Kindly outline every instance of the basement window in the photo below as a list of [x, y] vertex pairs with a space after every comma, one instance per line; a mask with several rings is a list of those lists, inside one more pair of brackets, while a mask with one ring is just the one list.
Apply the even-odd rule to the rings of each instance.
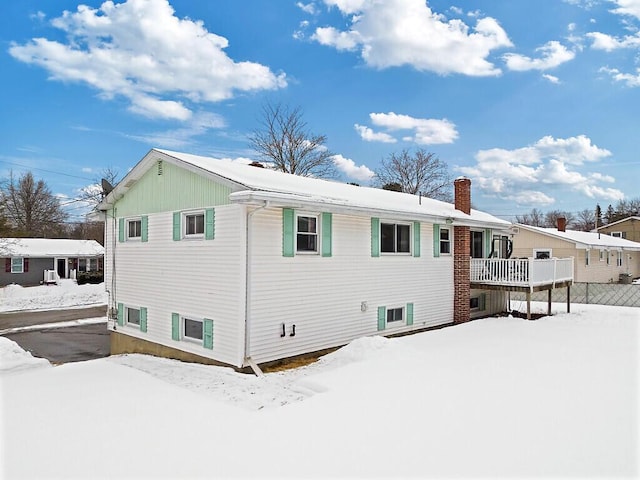
[[140, 309], [129, 307], [125, 307], [125, 318], [126, 324], [133, 325], [137, 327], [141, 326], [140, 325]]
[[183, 317], [182, 320], [183, 338], [197, 341], [201, 343], [203, 339], [203, 322], [201, 319], [197, 319], [188, 317]]
[[404, 308], [400, 307], [401, 308], [393, 308], [387, 309], [386, 318], [387, 324], [395, 322], [401, 322], [403, 321], [404, 313]]

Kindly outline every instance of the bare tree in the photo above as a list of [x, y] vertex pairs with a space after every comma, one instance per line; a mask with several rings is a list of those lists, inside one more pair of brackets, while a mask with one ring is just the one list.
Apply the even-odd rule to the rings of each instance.
[[577, 219], [575, 223], [576, 228], [581, 231], [592, 231], [595, 227], [595, 214], [593, 210], [585, 209], [577, 213]]
[[521, 215], [516, 215], [516, 222], [522, 224], [541, 227], [546, 226], [545, 219], [545, 215], [539, 209], [533, 208], [530, 213], [528, 213]]
[[544, 223], [546, 227], [554, 228], [557, 227], [558, 222], [558, 218], [565, 218], [566, 222], [566, 227], [570, 227], [574, 225], [575, 221], [575, 216], [570, 212], [563, 211], [559, 210], [553, 210], [545, 213], [545, 219]]
[[300, 107], [292, 108], [278, 104], [267, 103], [263, 106], [260, 127], [249, 136], [250, 145], [264, 160], [272, 164], [275, 170], [302, 176], [327, 177], [335, 176], [336, 171], [332, 158], [334, 154], [325, 146], [327, 139], [326, 135], [316, 135], [309, 132]]
[[62, 210], [59, 200], [51, 192], [43, 180], [39, 180], [36, 182], [31, 172], [24, 173], [17, 181], [11, 171], [9, 180], [2, 189], [0, 203], [3, 213], [16, 236], [37, 237], [58, 236], [62, 230], [63, 224], [68, 215]]
[[106, 180], [110, 185], [114, 185], [118, 182], [119, 172], [115, 168], [110, 166], [101, 171], [99, 178], [94, 178], [93, 183], [83, 188], [80, 192], [78, 199], [79, 202], [83, 202], [87, 204], [94, 210], [103, 198], [104, 194], [102, 186], [102, 179]]
[[412, 154], [406, 148], [399, 153], [392, 153], [387, 159], [383, 159], [380, 168], [376, 172], [376, 181], [379, 186], [383, 187], [396, 184], [400, 185], [402, 192], [413, 194], [421, 194], [427, 197], [450, 202], [452, 198], [451, 189], [452, 181], [446, 163], [438, 158], [435, 154], [420, 148]]

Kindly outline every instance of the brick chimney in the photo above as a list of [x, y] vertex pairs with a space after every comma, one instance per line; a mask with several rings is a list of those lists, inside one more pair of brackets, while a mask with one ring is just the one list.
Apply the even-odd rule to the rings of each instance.
[[[470, 228], [467, 226], [454, 226], [454, 319], [454, 324], [470, 321]], [[471, 182], [469, 178], [461, 177], [454, 181], [454, 201], [455, 209], [470, 215], [471, 207]]]
[[566, 230], [566, 218], [564, 217], [558, 217], [557, 220], [557, 230], [560, 232], [565, 232]]

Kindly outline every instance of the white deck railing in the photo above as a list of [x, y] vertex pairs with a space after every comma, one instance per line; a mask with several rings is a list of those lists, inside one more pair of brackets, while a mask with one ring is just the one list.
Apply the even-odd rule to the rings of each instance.
[[537, 259], [532, 258], [518, 259], [510, 259], [488, 258], [483, 259], [471, 258], [471, 283], [479, 283], [495, 285], [530, 287], [552, 284], [569, 281], [573, 281], [573, 257], [567, 258]]

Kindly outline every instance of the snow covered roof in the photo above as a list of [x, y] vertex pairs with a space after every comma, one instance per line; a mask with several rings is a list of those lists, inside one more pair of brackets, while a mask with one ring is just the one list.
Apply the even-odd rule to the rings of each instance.
[[596, 229], [599, 230], [616, 225], [622, 223], [629, 221], [640, 221], [640, 216], [630, 216], [623, 219], [601, 226], [600, 226]]
[[359, 213], [380, 216], [386, 215], [408, 219], [423, 220], [459, 225], [478, 226], [498, 228], [508, 228], [511, 224], [490, 214], [472, 209], [470, 216], [456, 209], [453, 204], [414, 195], [314, 178], [298, 176], [265, 168], [259, 168], [235, 161], [218, 159], [159, 149], [152, 149], [129, 173], [106, 198], [99, 208], [105, 211], [127, 191], [151, 166], [156, 160], [165, 160], [218, 181], [223, 181], [232, 187], [230, 201], [236, 203], [262, 205], [266, 202], [273, 206], [308, 207], [325, 208], [337, 212]]
[[104, 255], [104, 247], [94, 240], [53, 239], [33, 238], [0, 238], [0, 256], [7, 257], [11, 256], [18, 257], [42, 258], [49, 257], [91, 257]]
[[575, 243], [577, 248], [584, 249], [592, 248], [597, 249], [607, 248], [612, 249], [635, 250], [640, 251], [640, 243], [612, 236], [602, 233], [578, 231], [572, 230], [560, 231], [555, 228], [547, 228], [531, 226], [530, 225], [518, 224], [518, 228], [522, 228], [528, 230]]

